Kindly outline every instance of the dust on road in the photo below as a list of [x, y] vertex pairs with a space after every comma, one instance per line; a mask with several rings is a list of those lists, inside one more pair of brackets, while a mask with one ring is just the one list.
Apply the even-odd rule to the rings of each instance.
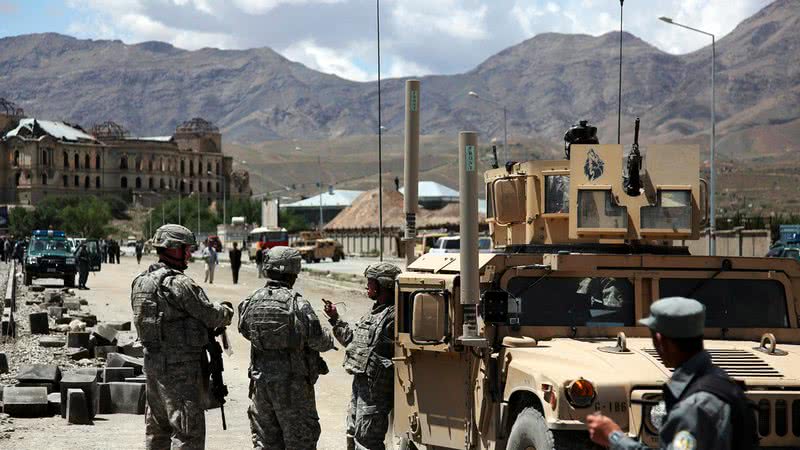
[[[28, 419], [15, 419], [15, 430], [11, 439], [2, 443], [2, 448], [23, 450], [59, 448], [100, 449], [144, 449], [144, 416], [121, 414], [98, 415], [94, 426], [70, 425], [62, 418]], [[229, 357], [224, 357], [225, 367], [224, 377], [230, 392], [226, 406], [227, 431], [222, 430], [219, 409], [206, 412], [207, 435], [206, 448], [215, 449], [252, 448], [247, 411], [249, 344], [236, 330], [235, 323], [228, 331], [234, 353]], [[156, 262], [153, 258], [144, 258], [141, 265], [136, 264], [135, 258], [123, 257], [120, 265], [104, 264], [102, 272], [91, 275], [87, 284], [91, 290], [79, 292], [89, 303], [88, 309], [96, 314], [99, 321], [116, 321], [131, 320], [130, 285], [134, 277], [146, 268], [147, 263]], [[351, 377], [342, 370], [343, 350], [323, 353], [331, 370], [330, 374], [321, 377], [316, 385], [317, 401], [322, 431], [318, 449], [340, 449], [345, 447], [345, 411], [349, 400]], [[321, 298], [346, 303], [346, 308], [340, 310], [342, 317], [351, 323], [367, 311], [371, 303], [359, 286], [338, 284], [301, 273], [295, 288], [313, 304], [325, 326]], [[233, 285], [229, 268], [225, 265], [218, 267], [214, 285], [203, 284], [203, 264], [198, 262], [190, 265], [187, 274], [200, 283], [213, 301], [231, 301], [235, 306], [256, 289], [264, 285], [264, 280], [258, 278], [252, 265], [243, 267], [238, 285]]]

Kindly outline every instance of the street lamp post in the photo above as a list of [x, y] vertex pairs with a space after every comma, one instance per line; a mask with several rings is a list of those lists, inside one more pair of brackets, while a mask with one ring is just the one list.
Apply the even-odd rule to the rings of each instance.
[[710, 37], [712, 41], [711, 64], [711, 126], [710, 149], [710, 196], [709, 194], [710, 220], [709, 253], [712, 257], [716, 255], [716, 221], [715, 198], [716, 189], [715, 158], [715, 60], [715, 35], [686, 25], [675, 22], [670, 18], [661, 16], [659, 19], [664, 22], [670, 24], [703, 34]]
[[493, 99], [481, 96], [477, 93], [473, 91], [469, 91], [468, 95], [474, 98], [483, 100], [489, 103], [491, 103], [497, 106], [502, 110], [503, 114], [503, 126], [504, 130], [503, 145], [504, 160], [507, 161], [509, 160], [509, 156], [507, 144], [507, 109], [505, 105]]

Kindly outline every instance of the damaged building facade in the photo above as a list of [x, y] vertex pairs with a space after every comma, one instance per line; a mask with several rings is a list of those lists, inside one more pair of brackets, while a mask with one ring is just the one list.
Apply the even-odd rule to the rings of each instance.
[[88, 131], [76, 125], [61, 122], [28, 118], [21, 109], [0, 98], [0, 147], [3, 157], [0, 162], [0, 202], [8, 204], [34, 205], [47, 195], [116, 195], [130, 202], [135, 201], [147, 205], [154, 205], [179, 195], [198, 195], [208, 203], [225, 198], [247, 197], [251, 194], [248, 172], [233, 169], [233, 158], [223, 154], [221, 135], [217, 127], [204, 119], [196, 118], [180, 124], [171, 136], [145, 137], [130, 137], [124, 128], [112, 122], [95, 125]]

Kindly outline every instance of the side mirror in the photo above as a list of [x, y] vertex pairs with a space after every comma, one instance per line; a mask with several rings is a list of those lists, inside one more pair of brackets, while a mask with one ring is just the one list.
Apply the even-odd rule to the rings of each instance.
[[440, 291], [420, 291], [412, 293], [411, 299], [413, 315], [411, 331], [411, 339], [413, 343], [420, 345], [432, 345], [444, 343], [447, 339], [448, 330], [447, 299], [446, 292]]

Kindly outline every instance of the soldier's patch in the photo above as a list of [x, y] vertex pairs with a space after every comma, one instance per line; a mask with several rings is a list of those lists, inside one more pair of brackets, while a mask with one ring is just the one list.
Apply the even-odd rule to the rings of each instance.
[[674, 438], [672, 442], [672, 448], [679, 450], [692, 450], [696, 449], [697, 445], [696, 438], [688, 431], [684, 430], [677, 433]]

